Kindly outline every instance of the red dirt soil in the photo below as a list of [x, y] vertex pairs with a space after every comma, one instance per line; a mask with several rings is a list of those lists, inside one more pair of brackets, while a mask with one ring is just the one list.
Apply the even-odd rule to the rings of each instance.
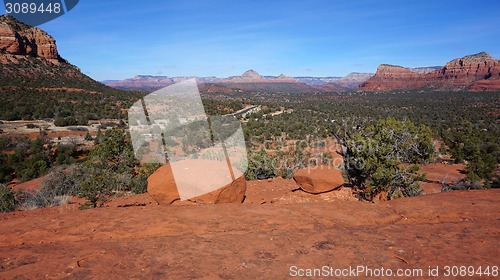
[[418, 173], [426, 173], [426, 181], [419, 183], [424, 192], [428, 194], [441, 192], [442, 184], [452, 185], [457, 183], [466, 177], [464, 164], [447, 164], [434, 163], [422, 166]]
[[[327, 203], [307, 203], [284, 205], [255, 205], [245, 204], [162, 206], [148, 203], [147, 195], [139, 196], [125, 204], [90, 210], [81, 211], [74, 205], [29, 211], [0, 214], [0, 279], [122, 279], [184, 279], [188, 278], [213, 279], [281, 279], [290, 277], [290, 266], [294, 265], [300, 268], [320, 268], [325, 265], [341, 268], [360, 265], [376, 268], [422, 268], [426, 276], [428, 266], [447, 265], [486, 266], [499, 265], [500, 253], [498, 242], [500, 235], [499, 218], [500, 190], [485, 190], [442, 193], [373, 204], [354, 201], [338, 201]], [[127, 207], [142, 201], [145, 206]]]
[[43, 183], [46, 178], [46, 176], [45, 176], [43, 177], [42, 177], [25, 182], [18, 184], [13, 184], [12, 186], [12, 190], [15, 191], [20, 191], [22, 190], [27, 191], [31, 191], [38, 190], [42, 187]]

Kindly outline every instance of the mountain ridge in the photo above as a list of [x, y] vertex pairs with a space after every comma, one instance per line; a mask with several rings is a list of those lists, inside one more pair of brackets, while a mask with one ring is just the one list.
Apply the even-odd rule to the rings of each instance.
[[316, 92], [344, 91], [355, 89], [363, 82], [369, 79], [374, 73], [361, 73], [353, 72], [344, 77], [310, 77], [306, 76], [296, 77], [292, 77], [282, 74], [275, 76], [264, 76], [251, 69], [246, 71], [241, 76], [232, 76], [225, 78], [218, 78], [213, 76], [205, 77], [187, 76], [174, 77], [150, 75], [136, 75], [135, 77], [122, 80], [111, 80], [101, 81], [105, 84], [112, 87], [128, 90], [149, 90], [156, 89], [189, 79], [196, 78], [199, 84], [204, 84], [208, 83], [215, 84], [219, 84], [231, 88], [251, 91], [253, 90], [260, 91], [279, 90], [278, 91], [292, 90], [292, 92], [299, 92], [303, 93]]
[[251, 69], [238, 76], [223, 78], [214, 77], [176, 77], [141, 75], [129, 79], [98, 82], [81, 72], [79, 68], [66, 61], [58, 52], [55, 39], [41, 29], [27, 25], [7, 15], [1, 15], [0, 20], [0, 86], [12, 86], [58, 88], [77, 88], [95, 91], [106, 91], [112, 88], [131, 90], [153, 90], [192, 78], [196, 78], [199, 84], [208, 84], [213, 89], [219, 87], [224, 91], [228, 89], [240, 91], [300, 93], [337, 92], [353, 90], [374, 91], [414, 90], [418, 89], [463, 91], [487, 91], [500, 90], [500, 61], [485, 52], [474, 54], [451, 60], [442, 67], [436, 66], [411, 68], [395, 65], [381, 64], [375, 73], [351, 73], [344, 77], [291, 77], [284, 74], [277, 76], [264, 76]]

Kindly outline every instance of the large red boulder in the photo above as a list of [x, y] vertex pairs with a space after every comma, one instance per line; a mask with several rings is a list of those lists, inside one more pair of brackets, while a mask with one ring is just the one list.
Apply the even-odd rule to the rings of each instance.
[[184, 192], [184, 196], [188, 196], [187, 200], [193, 202], [206, 204], [229, 203], [242, 203], [244, 199], [246, 191], [246, 181], [243, 175], [232, 181], [226, 161], [221, 162], [204, 160], [185, 160], [187, 161], [177, 162], [170, 164], [165, 164], [148, 178], [148, 192], [157, 203], [164, 205], [168, 205], [181, 200], [180, 191]]
[[244, 176], [241, 176], [234, 181], [229, 184], [209, 193], [191, 199], [189, 200], [197, 203], [210, 204], [233, 203], [242, 203], [245, 197], [246, 191], [246, 181]]
[[328, 192], [342, 187], [345, 183], [344, 179], [342, 175], [342, 170], [335, 168], [331, 166], [320, 165], [318, 166], [314, 166], [296, 171], [294, 175], [294, 179], [299, 185], [302, 190], [309, 193], [316, 194]]

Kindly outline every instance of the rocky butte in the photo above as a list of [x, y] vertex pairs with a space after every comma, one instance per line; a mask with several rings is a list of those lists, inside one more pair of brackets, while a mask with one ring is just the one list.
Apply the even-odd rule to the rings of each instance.
[[32, 27], [21, 22], [8, 15], [2, 15], [0, 18], [0, 53], [7, 53], [13, 55], [28, 55], [36, 57], [42, 57], [53, 63], [61, 62], [62, 60], [57, 50], [55, 38], [53, 38], [44, 31], [38, 28]]
[[72, 65], [62, 58], [57, 49], [56, 40], [47, 33], [41, 29], [27, 25], [8, 15], [2, 15], [0, 18], [0, 86], [23, 86], [35, 88], [58, 88], [85, 89], [99, 92], [108, 91], [111, 89], [95, 81], [82, 73], [78, 67]]
[[470, 91], [493, 91], [500, 90], [500, 61], [495, 59], [485, 52], [467, 56], [450, 61], [444, 66], [439, 69], [425, 73], [415, 71], [409, 68], [398, 66], [383, 64], [379, 66], [375, 75], [367, 81], [360, 85], [360, 90], [365, 91], [383, 91], [404, 90], [427, 89], [435, 90]]

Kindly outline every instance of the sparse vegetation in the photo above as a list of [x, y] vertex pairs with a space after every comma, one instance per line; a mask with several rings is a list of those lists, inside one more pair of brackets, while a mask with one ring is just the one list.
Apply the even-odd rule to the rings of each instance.
[[486, 186], [490, 186], [493, 182], [493, 178], [500, 160], [500, 141], [498, 137], [498, 127], [482, 128], [480, 124], [474, 124], [469, 121], [467, 121], [456, 127], [451, 128], [443, 134], [444, 141], [449, 148], [449, 150], [456, 163], [467, 162], [466, 172], [469, 180], [473, 182], [477, 182], [484, 180]]
[[[311, 164], [327, 163], [335, 151], [326, 152], [318, 156], [308, 154], [316, 139], [334, 139], [344, 120], [351, 120], [351, 138], [346, 143], [376, 147], [381, 151], [388, 151], [396, 144], [386, 142], [386, 132], [400, 133], [405, 126], [407, 133], [426, 136], [418, 140], [426, 143], [416, 150], [426, 150], [426, 154], [407, 154], [395, 159], [388, 158], [378, 153], [351, 152], [347, 169], [351, 182], [364, 191], [365, 198], [370, 199], [381, 192], [392, 198], [419, 194], [415, 182], [421, 178], [413, 164], [430, 160], [429, 139], [443, 139], [441, 154], [448, 154], [458, 162], [466, 162], [468, 179], [459, 186], [447, 186], [447, 190], [456, 189], [497, 186], [498, 175], [496, 171], [500, 158], [500, 135], [497, 124], [498, 118], [493, 115], [500, 102], [497, 93], [440, 93], [406, 92], [408, 93], [281, 94], [260, 93], [252, 95], [205, 96], [204, 102], [208, 115], [229, 114], [249, 104], [261, 106], [262, 110], [247, 116], [247, 121], [242, 124], [249, 151], [249, 168], [245, 174], [248, 179], [262, 179], [280, 176], [291, 179], [293, 171]], [[23, 181], [49, 174], [48, 183], [39, 194], [19, 194], [20, 204], [24, 200], [23, 208], [41, 207], [59, 203], [59, 198], [70, 195], [88, 198], [90, 207], [99, 206], [108, 197], [120, 192], [143, 193], [147, 188], [147, 177], [159, 167], [155, 165], [141, 165], [134, 157], [127, 134], [119, 128], [105, 130], [105, 126], [114, 127], [115, 123], [105, 123], [94, 138], [88, 132], [85, 139], [94, 141], [95, 148], [85, 160], [77, 160], [78, 155], [87, 154], [74, 144], [55, 145], [47, 141], [46, 131], [36, 140], [18, 138], [0, 137], [0, 182], [8, 182], [15, 177]], [[51, 104], [37, 104], [45, 92], [37, 91], [32, 95], [21, 95], [17, 87], [2, 92], [8, 106], [17, 110], [2, 110], [3, 118], [13, 119], [28, 118], [58, 118], [62, 121], [70, 119], [72, 124], [86, 123], [87, 119], [100, 117], [121, 118], [125, 117], [121, 110], [136, 101], [141, 94], [117, 92], [105, 96], [86, 92], [50, 92]], [[355, 174], [349, 167], [355, 157], [367, 159], [367, 174]], [[188, 152], [204, 137], [193, 135], [182, 146]], [[297, 140], [302, 140], [300, 149], [280, 149]], [[278, 115], [270, 115], [283, 109], [290, 109]], [[406, 153], [412, 149], [399, 148]], [[24, 110], [27, 106], [36, 110]], [[126, 126], [122, 120], [120, 127]], [[423, 124], [430, 128], [423, 129]], [[284, 100], [274, 102], [267, 100]]]
[[[423, 92], [411, 91], [394, 93], [361, 93], [301, 94], [264, 94], [232, 96], [236, 99], [241, 98], [247, 102], [253, 97], [253, 104], [265, 105], [275, 109], [281, 107], [292, 109], [294, 111], [269, 118], [258, 114], [248, 117], [248, 122], [243, 125], [247, 147], [256, 141], [263, 145], [266, 140], [282, 138], [288, 140], [312, 138], [333, 138], [343, 120], [357, 120], [350, 123], [354, 126], [390, 117], [399, 120], [410, 120], [417, 125], [427, 125], [432, 131], [432, 138], [445, 141], [440, 150], [442, 154], [448, 154], [458, 162], [466, 163], [469, 178], [483, 185], [499, 186], [496, 168], [500, 162], [500, 133], [497, 114], [500, 103], [499, 93], [441, 92]], [[284, 100], [270, 105], [263, 100]]]
[[370, 200], [382, 193], [388, 199], [407, 196], [417, 196], [421, 191], [417, 183], [425, 178], [416, 172], [420, 168], [415, 164], [428, 162], [433, 159], [434, 150], [431, 130], [424, 125], [416, 126], [410, 121], [398, 121], [392, 118], [387, 118], [376, 123], [359, 126], [354, 129], [341, 132], [337, 134], [337, 138], [342, 147], [342, 154], [349, 181], [357, 188], [361, 189], [363, 198]]
[[0, 103], [0, 119], [12, 121], [17, 120], [50, 119], [54, 119], [57, 126], [86, 125], [89, 120], [102, 119], [124, 119], [127, 117], [124, 109], [128, 109], [133, 103], [141, 98], [145, 94], [137, 92], [126, 92], [104, 87], [98, 92], [94, 92], [90, 90], [77, 90], [69, 93], [61, 89], [50, 89], [23, 87], [0, 87], [0, 96], [3, 102]]
[[0, 137], [0, 183], [7, 183], [15, 177], [21, 181], [25, 181], [40, 177], [44, 175], [55, 165], [68, 164], [76, 162], [74, 157], [76, 152], [76, 146], [72, 145], [57, 145], [54, 148], [47, 138], [37, 138], [33, 140], [25, 138], [18, 138], [14, 140], [7, 137]]
[[147, 177], [155, 171], [160, 165], [148, 164], [141, 167], [133, 152], [129, 135], [122, 129], [116, 128], [108, 131], [104, 137], [102, 142], [95, 145], [87, 160], [83, 165], [85, 177], [79, 183], [79, 196], [85, 198], [88, 202], [88, 206], [93, 207], [98, 207], [103, 205], [114, 192], [127, 192], [142, 193], [146, 191], [147, 187]]
[[0, 212], [6, 212], [13, 211], [15, 208], [15, 199], [13, 191], [7, 186], [3, 184], [0, 184]]
[[274, 165], [275, 161], [275, 157], [270, 156], [264, 151], [260, 151], [256, 152], [253, 152], [248, 155], [248, 168], [246, 172], [245, 171], [245, 176], [247, 180], [259, 180], [276, 177], [276, 171]]

